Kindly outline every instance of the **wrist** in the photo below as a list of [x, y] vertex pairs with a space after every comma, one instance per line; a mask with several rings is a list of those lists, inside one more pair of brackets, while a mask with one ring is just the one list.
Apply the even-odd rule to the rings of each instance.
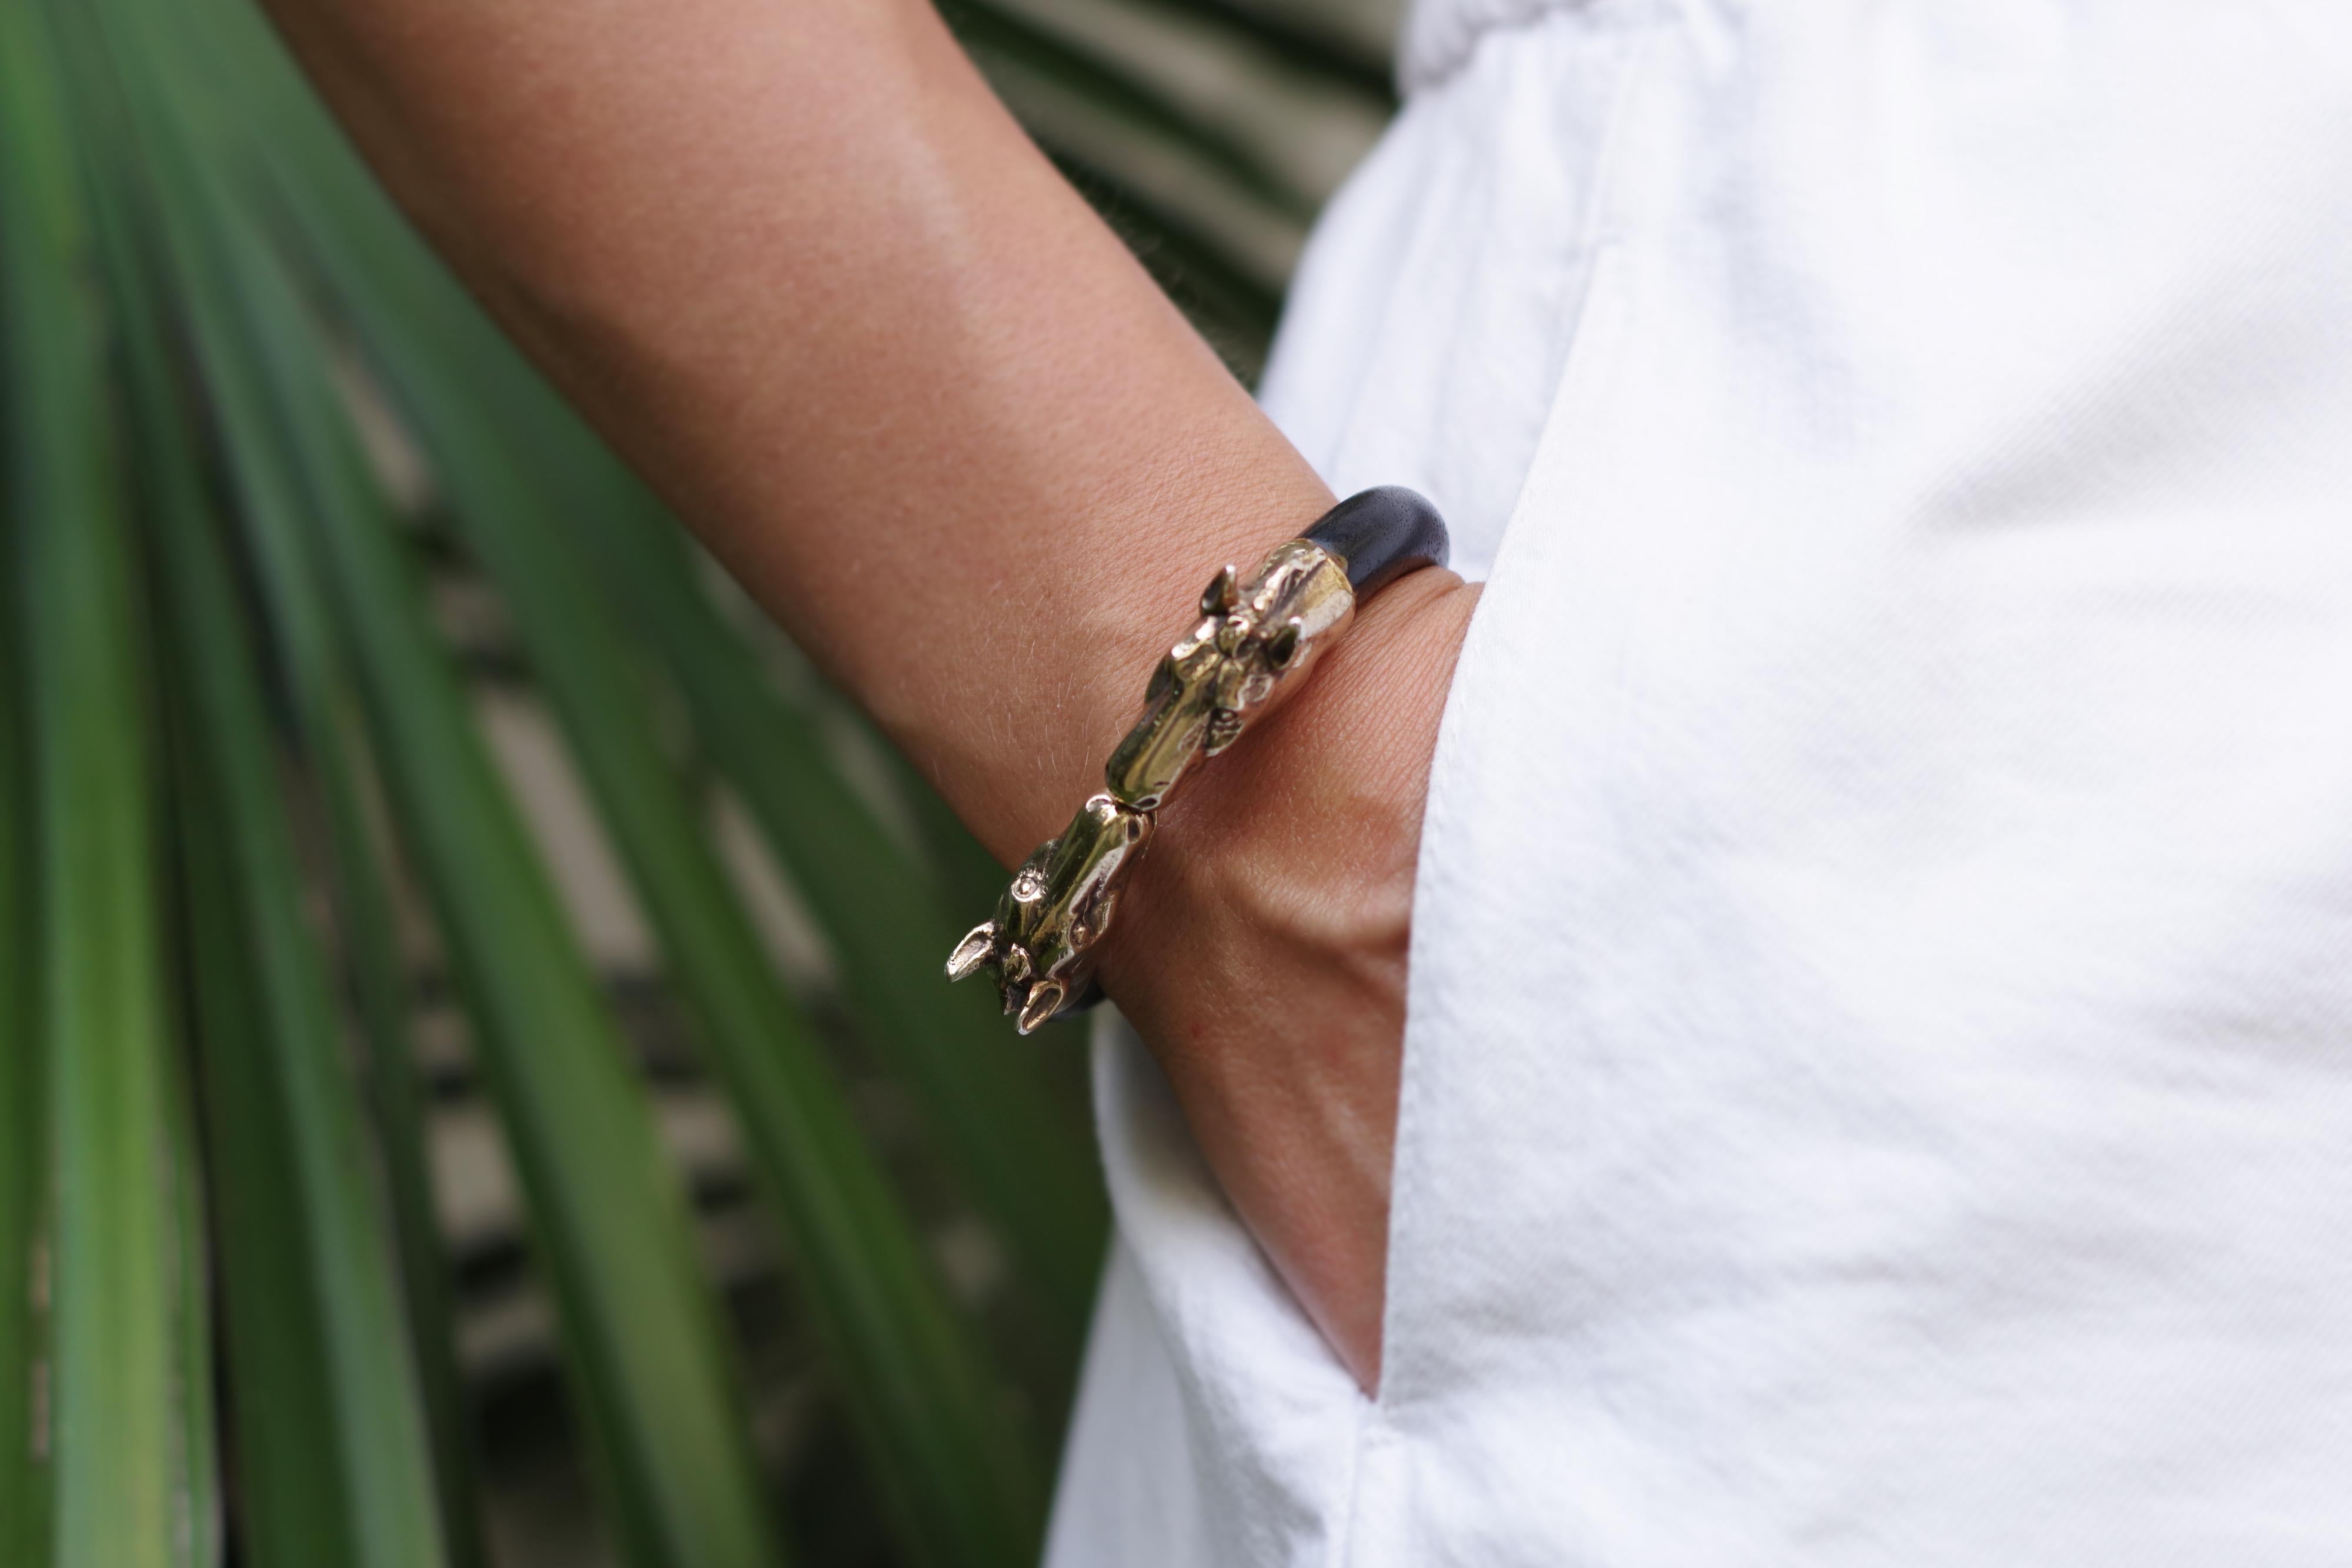
[[1317, 678], [1171, 808], [1153, 849], [1138, 870], [1099, 969], [1105, 987], [1160, 1061], [1209, 1166], [1299, 1301], [1364, 1387], [1377, 1384], [1391, 1174], [1415, 869], [1431, 759], [1453, 667], [1479, 591], [1449, 572], [1425, 570], [1378, 596]]
[[951, 981], [987, 970], [1023, 1034], [1100, 996], [1096, 969], [1133, 874], [1151, 843], [1160, 812], [1197, 765], [1232, 748], [1253, 726], [1263, 726], [1312, 668], [1346, 639], [1362, 599], [1421, 570], [1442, 566], [1447, 551], [1446, 528], [1426, 499], [1393, 486], [1364, 491], [1330, 508], [1303, 535], [1273, 547], [1245, 575], [1225, 563], [1202, 590], [1193, 627], [1155, 664], [1140, 714], [1108, 759], [1101, 789], [1090, 792], [1066, 827], [1024, 860], [992, 915], [957, 943], [946, 965]]
[[[1332, 504], [1329, 493], [1306, 467], [1234, 463], [1151, 479], [1129, 476], [1129, 494], [1089, 498], [1066, 509], [1090, 519], [1061, 555], [1044, 560], [1016, 613], [1019, 629], [985, 654], [993, 677], [962, 700], [943, 704], [929, 688], [908, 694], [925, 706], [885, 724], [909, 754], [921, 758], [985, 845], [1009, 868], [1065, 825], [1077, 803], [1103, 788], [1105, 760], [1137, 721], [1154, 663], [1185, 630], [1185, 611], [1221, 563], [1256, 561], [1273, 546], [1306, 528]], [[868, 696], [866, 706], [887, 712], [887, 701]]]
[[1325, 1006], [1349, 1013], [1401, 994], [1415, 860], [1438, 718], [1478, 590], [1446, 569], [1431, 569], [1393, 583], [1360, 610], [1354, 627], [1289, 702], [1196, 778], [1167, 810], [1122, 901], [1119, 928], [1106, 940], [1100, 972], [1106, 989], [1162, 1052], [1199, 1059], [1201, 1066], [1253, 1045], [1277, 1019], [1286, 1031], [1321, 1011], [1301, 1009], [1295, 988], [1313, 974]]

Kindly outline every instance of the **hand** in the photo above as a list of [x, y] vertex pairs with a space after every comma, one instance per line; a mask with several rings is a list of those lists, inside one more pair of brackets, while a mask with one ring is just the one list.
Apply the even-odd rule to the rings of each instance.
[[1352, 629], [1283, 706], [1222, 758], [1200, 767], [1166, 810], [1106, 946], [1101, 973], [1107, 989], [1153, 1051], [1174, 1087], [1197, 1141], [1238, 1212], [1350, 1371], [1368, 1391], [1379, 1381], [1390, 1180], [1396, 1116], [1412, 886], [1430, 767], [1446, 691], [1478, 591], [1449, 571], [1430, 569], [1395, 582], [1364, 605]]

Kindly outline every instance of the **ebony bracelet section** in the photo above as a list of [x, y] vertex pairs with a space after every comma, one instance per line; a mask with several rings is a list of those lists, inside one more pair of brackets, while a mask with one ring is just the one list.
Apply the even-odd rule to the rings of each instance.
[[1443, 517], [1427, 499], [1406, 487], [1391, 486], [1364, 490], [1340, 501], [1303, 535], [1345, 562], [1349, 581], [1360, 601], [1399, 576], [1423, 567], [1446, 565], [1451, 542]]

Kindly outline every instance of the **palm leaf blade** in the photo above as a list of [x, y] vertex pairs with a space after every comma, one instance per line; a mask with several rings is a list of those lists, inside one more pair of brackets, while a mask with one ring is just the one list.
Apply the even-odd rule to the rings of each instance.
[[640, 1564], [758, 1565], [777, 1557], [677, 1188], [611, 1018], [487, 755], [382, 507], [335, 415], [333, 394], [291, 285], [199, 163], [170, 156], [183, 145], [219, 153], [208, 121], [185, 108], [197, 95], [159, 69], [151, 96], [180, 109], [180, 137], [153, 142], [181, 284], [246, 505], [245, 520], [286, 643], [312, 649], [328, 636], [322, 608], [337, 607], [332, 634], [352, 654], [394, 805], [435, 902], [477, 1029], [481, 1056], [518, 1162], [541, 1254], [554, 1285], [619, 1536]]
[[0, 7], [0, 228], [10, 237], [0, 252], [0, 322], [9, 343], [12, 502], [23, 532], [20, 613], [27, 632], [41, 883], [39, 958], [47, 1104], [57, 1176], [52, 1282], [56, 1331], [51, 1393], [55, 1549], [59, 1560], [123, 1568], [172, 1568], [198, 1555], [184, 1524], [191, 1480], [182, 1410], [192, 1376], [181, 1332], [175, 1113], [165, 1038], [148, 755], [131, 559], [107, 427], [100, 318], [79, 275], [88, 260], [58, 87], [58, 57], [36, 8]]
[[[21, 715], [22, 693], [15, 637], [0, 637], [0, 1562], [35, 1563], [46, 1556], [47, 1472], [35, 1439], [37, 1394], [44, 1354], [35, 1287], [47, 1214], [47, 1140], [35, 998], [33, 847], [31, 843], [27, 754]], [[0, 577], [14, 577], [18, 556], [7, 510], [0, 510]]]
[[328, 596], [340, 607], [407, 841], [415, 845], [478, 1027], [486, 1066], [525, 1182], [536, 1231], [565, 1312], [567, 1345], [580, 1371], [623, 1537], [640, 1563], [753, 1564], [775, 1558], [674, 1175], [663, 1156], [621, 1040], [483, 747], [388, 525], [350, 453], [317, 423], [333, 398], [301, 327], [300, 307], [257, 244], [245, 243], [228, 272], [250, 353], [259, 357], [281, 430], [295, 436], [314, 514], [308, 535]]
[[257, 998], [244, 942], [231, 852], [213, 828], [218, 798], [196, 756], [197, 705], [184, 695], [173, 704], [185, 943], [193, 1030], [198, 1038], [221, 1264], [226, 1366], [234, 1382], [243, 1548], [257, 1568], [357, 1559], [330, 1385], [319, 1375], [331, 1360], [310, 1286], [318, 1268], [296, 1201], [297, 1163], [262, 1040], [264, 1005]]
[[431, 1447], [446, 1552], [454, 1568], [488, 1568], [471, 1408], [457, 1358], [457, 1316], [446, 1244], [441, 1231], [429, 1161], [423, 1089], [413, 1049], [406, 982], [379, 853], [384, 854], [361, 781], [375, 777], [353, 714], [349, 711], [339, 668], [330, 673], [333, 705], [308, 726], [330, 843], [331, 896], [345, 946], [366, 1046], [366, 1083], [383, 1158], [386, 1195]]
[[[321, 1520], [333, 1560], [370, 1568], [432, 1568], [445, 1560], [417, 1389], [368, 1150], [323, 960], [302, 914], [305, 886], [276, 791], [276, 758], [235, 592], [205, 502], [193, 440], [173, 399], [149, 283], [117, 203], [99, 205], [144, 457], [145, 500], [172, 634], [168, 669], [184, 734], [179, 771], [193, 915], [192, 975], [207, 1068], [217, 1090], [205, 1102], [225, 1169], [221, 1225], [233, 1273], [229, 1289], [253, 1327], [234, 1335], [273, 1373], [279, 1397], [316, 1421], [250, 1420], [249, 1478], [278, 1496], [295, 1518]], [[83, 91], [85, 146], [107, 146], [110, 126], [94, 82]], [[321, 1541], [297, 1528], [278, 1562], [318, 1561]], [[98, 183], [102, 193], [137, 188], [126, 180]]]

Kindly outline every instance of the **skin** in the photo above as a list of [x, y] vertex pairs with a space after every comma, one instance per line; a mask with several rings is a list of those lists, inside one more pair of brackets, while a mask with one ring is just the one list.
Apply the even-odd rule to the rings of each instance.
[[[866, 708], [1008, 866], [1062, 827], [1138, 710], [1145, 679], [1219, 564], [1248, 565], [1331, 505], [1331, 494], [993, 98], [922, 0], [269, 0], [278, 25], [389, 187], [497, 317], [830, 676]], [[1157, 1054], [1234, 1205], [1361, 1384], [1375, 1385], [1413, 856], [1440, 709], [1476, 591], [1433, 570], [1386, 589], [1293, 698], [1178, 794], [1105, 947], [1104, 983]]]

